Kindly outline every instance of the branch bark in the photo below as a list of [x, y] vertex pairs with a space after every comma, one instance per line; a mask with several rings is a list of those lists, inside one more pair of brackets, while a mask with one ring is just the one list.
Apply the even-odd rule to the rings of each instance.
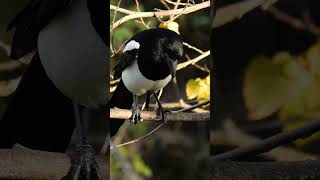
[[[0, 149], [0, 179], [29, 179], [54, 180], [58, 180], [62, 178], [66, 174], [68, 170], [70, 165], [69, 158], [66, 154], [40, 151], [20, 147], [16, 147], [12, 149]], [[98, 164], [99, 164], [103, 179], [109, 179], [109, 164], [108, 157], [100, 155], [96, 156]]]
[[262, 6], [263, 9], [266, 9], [271, 5], [277, 2], [279, 0], [245, 0], [247, 1], [243, 1], [229, 5], [225, 7], [219, 8], [216, 13], [216, 15], [214, 19], [212, 24], [212, 28], [216, 28], [222, 26], [235, 20], [238, 19], [242, 18], [242, 16], [253, 10], [258, 7]]
[[[242, 131], [229, 119], [227, 119], [223, 124], [223, 130], [211, 132], [210, 135], [210, 140], [212, 144], [215, 142], [223, 141], [223, 143], [226, 143], [232, 145], [236, 145], [240, 147], [242, 147], [257, 143], [258, 142], [262, 140], [252, 135], [246, 133]], [[277, 161], [294, 161], [315, 160], [319, 160], [319, 157], [315, 155], [303, 152], [296, 149], [284, 146], [279, 146], [264, 154], [267, 157]]]
[[320, 131], [320, 119], [316, 119], [300, 128], [298, 128], [288, 132], [283, 132], [270, 137], [258, 142], [257, 143], [247, 147], [242, 147], [211, 157], [212, 162], [213, 161], [222, 161], [228, 159], [234, 159], [257, 155], [272, 150], [272, 149], [281, 145], [287, 144], [298, 139], [308, 137], [317, 132]]
[[160, 17], [167, 16], [184, 14], [188, 14], [199, 10], [202, 9], [210, 7], [210, 1], [205, 1], [205, 2], [197, 4], [183, 8], [171, 10], [158, 11], [152, 12], [139, 12], [131, 11], [121, 8], [114, 6], [115, 5], [110, 5], [110, 10], [112, 10], [123, 13], [127, 14], [129, 15], [125, 16], [112, 24], [110, 27], [110, 32], [114, 29], [121, 25], [123, 23], [129, 20], [140, 18], [151, 17]]
[[237, 180], [241, 179], [250, 180], [257, 180], [255, 179], [264, 180], [286, 180], [290, 179], [309, 180], [316, 180], [320, 179], [320, 171], [319, 169], [320, 165], [320, 161], [315, 161], [309, 160], [311, 161], [284, 162], [231, 162], [233, 161], [225, 162], [210, 162], [210, 180]]
[[[210, 119], [210, 113], [166, 113], [165, 116], [165, 121], [170, 122], [200, 122], [209, 121]], [[110, 109], [110, 118], [115, 119], [129, 119], [132, 113], [131, 110], [122, 109], [112, 108], [114, 109]], [[162, 120], [158, 118], [156, 114], [156, 112], [146, 111], [141, 111], [141, 118], [146, 121], [160, 121]]]
[[187, 61], [183, 63], [178, 64], [177, 68], [177, 72], [178, 71], [182, 69], [185, 68], [190, 65], [194, 64], [207, 57], [210, 56], [210, 51], [211, 50], [207, 51], [195, 58]]

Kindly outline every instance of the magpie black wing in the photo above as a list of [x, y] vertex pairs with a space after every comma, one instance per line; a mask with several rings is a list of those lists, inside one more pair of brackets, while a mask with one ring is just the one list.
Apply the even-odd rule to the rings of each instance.
[[114, 71], [114, 79], [117, 79], [121, 77], [122, 71], [126, 69], [129, 66], [136, 60], [137, 60], [138, 56], [138, 50], [136, 49], [132, 49], [134, 50], [127, 51], [122, 54], [119, 63], [115, 66]]
[[8, 27], [8, 30], [15, 29], [15, 32], [13, 37], [11, 55], [10, 55], [13, 59], [17, 59], [25, 55], [35, 49], [36, 49], [37, 45], [38, 36], [41, 29], [48, 25], [51, 19], [58, 13], [64, 10], [72, 0], [32, 0], [11, 22]]
[[108, 13], [109, 13], [106, 9], [109, 5], [109, 1], [105, 0], [90, 0], [87, 5], [89, 9], [92, 23], [95, 28], [95, 29], [100, 36], [103, 41], [106, 45], [111, 41], [109, 41], [110, 35], [109, 37], [109, 32], [107, 29], [107, 28], [109, 25], [109, 17]]

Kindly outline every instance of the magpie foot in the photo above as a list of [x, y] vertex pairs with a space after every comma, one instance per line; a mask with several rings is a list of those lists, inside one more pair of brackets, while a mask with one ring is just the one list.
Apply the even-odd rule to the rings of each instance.
[[158, 108], [157, 107], [156, 112], [157, 119], [162, 119], [160, 120], [164, 123], [168, 123], [167, 122], [165, 119], [165, 115], [166, 113], [170, 113], [172, 112], [168, 110], [164, 110], [163, 108]]
[[141, 116], [139, 108], [132, 107], [132, 114], [130, 118], [129, 118], [131, 123], [132, 122], [135, 124], [137, 124], [138, 121], [141, 121], [142, 123], [143, 119], [142, 120]]
[[102, 180], [100, 173], [99, 167], [94, 157], [94, 151], [90, 145], [83, 145], [77, 147], [75, 153], [70, 156], [71, 158], [71, 166], [66, 176], [65, 176], [60, 180]]

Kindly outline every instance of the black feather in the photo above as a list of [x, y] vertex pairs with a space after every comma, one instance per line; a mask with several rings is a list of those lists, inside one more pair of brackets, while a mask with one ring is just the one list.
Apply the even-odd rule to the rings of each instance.
[[114, 79], [122, 78], [121, 77], [122, 71], [126, 69], [129, 66], [136, 60], [137, 60], [138, 56], [138, 50], [136, 49], [128, 51], [127, 51], [122, 54], [119, 62], [114, 68]]
[[49, 24], [52, 18], [65, 9], [72, 0], [54, 0], [56, 1], [48, 0], [33, 0], [12, 20], [8, 27], [8, 30], [15, 29], [15, 32], [13, 37], [11, 54], [11, 58], [18, 59], [37, 48], [37, 44], [38, 36], [42, 28]]
[[0, 148], [9, 148], [16, 143], [19, 143], [29, 148], [49, 151], [64, 152], [69, 144], [75, 125], [72, 101], [66, 97], [58, 90], [47, 76], [39, 58], [38, 54], [36, 54], [21, 80], [12, 100], [9, 105], [4, 115], [0, 121]]

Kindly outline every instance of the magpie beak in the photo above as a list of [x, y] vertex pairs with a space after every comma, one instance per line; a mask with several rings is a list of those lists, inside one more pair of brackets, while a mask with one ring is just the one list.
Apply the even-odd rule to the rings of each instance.
[[166, 62], [168, 66], [171, 76], [172, 79], [174, 79], [176, 75], [176, 66], [177, 62], [175, 61], [174, 63], [170, 58], [166, 58]]

